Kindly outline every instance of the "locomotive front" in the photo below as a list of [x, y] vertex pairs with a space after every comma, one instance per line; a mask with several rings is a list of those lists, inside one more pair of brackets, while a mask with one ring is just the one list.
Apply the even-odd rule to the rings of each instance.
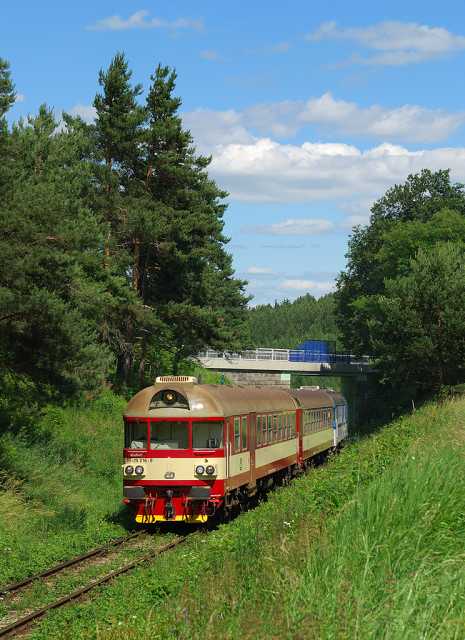
[[203, 523], [222, 505], [226, 469], [224, 444], [226, 440], [225, 421], [220, 409], [202, 385], [197, 385], [196, 378], [185, 376], [164, 376], [156, 379], [155, 385], [141, 391], [129, 402], [124, 415], [125, 436], [123, 474], [123, 488], [124, 502], [134, 508], [136, 523], [147, 523], [182, 521], [190, 523]]

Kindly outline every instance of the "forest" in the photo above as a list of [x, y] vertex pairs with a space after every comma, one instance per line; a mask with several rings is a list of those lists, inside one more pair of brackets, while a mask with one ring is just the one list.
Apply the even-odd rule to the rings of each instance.
[[59, 119], [45, 103], [36, 114], [10, 124], [6, 117], [17, 96], [7, 60], [0, 60], [0, 331], [1, 387], [0, 422], [6, 425], [48, 403], [93, 397], [107, 386], [124, 395], [149, 383], [158, 372], [191, 371], [193, 358], [204, 347], [232, 351], [255, 346], [294, 347], [306, 339], [335, 340], [338, 350], [372, 357], [385, 392], [402, 387], [401, 402], [428, 397], [463, 383], [465, 375], [465, 260], [465, 188], [451, 181], [449, 170], [425, 170], [390, 188], [372, 207], [368, 225], [355, 227], [349, 240], [346, 269], [338, 276], [335, 293], [316, 299], [310, 295], [256, 307], [246, 293], [246, 283], [235, 276], [224, 230], [227, 193], [207, 175], [211, 158], [197, 154], [191, 133], [182, 126], [175, 70], [158, 64], [150, 77], [145, 100], [140, 99], [144, 88], [135, 83], [125, 55], [117, 52], [107, 69], [99, 71], [93, 124], [64, 113]]
[[339, 334], [336, 323], [334, 298], [333, 294], [328, 294], [316, 300], [311, 294], [307, 294], [292, 301], [286, 300], [265, 305], [258, 305], [249, 309], [248, 317], [251, 346], [256, 347], [295, 348], [306, 339], [321, 339], [335, 341]]
[[126, 56], [119, 52], [98, 78], [99, 90], [94, 101], [96, 117], [93, 125], [65, 114], [58, 121], [52, 109], [43, 104], [37, 114], [8, 126], [6, 115], [16, 98], [8, 63], [0, 60], [0, 244], [0, 333], [1, 383], [7, 399], [26, 394], [41, 403], [59, 398], [72, 398], [97, 391], [107, 383], [121, 389], [147, 384], [146, 363], [151, 363], [150, 376], [158, 370], [175, 372], [184, 360], [204, 347], [237, 348], [244, 344], [247, 298], [243, 282], [235, 278], [223, 231], [226, 193], [209, 178], [207, 169], [211, 159], [197, 154], [189, 131], [183, 129], [178, 111], [182, 101], [175, 95], [176, 71], [159, 65], [153, 71], [144, 104], [138, 100], [143, 86], [132, 83]]
[[[248, 347], [294, 347], [308, 338], [336, 341], [337, 351], [370, 356], [377, 375], [341, 381], [351, 409], [350, 441], [340, 452], [276, 491], [254, 509], [206, 535], [192, 535], [180, 548], [139, 567], [98, 591], [98, 596], [50, 613], [32, 632], [34, 638], [187, 638], [250, 638], [293, 637], [300, 626], [308, 638], [378, 637], [382, 628], [393, 639], [441, 637], [457, 640], [464, 621], [463, 522], [463, 466], [465, 399], [447, 400], [465, 389], [465, 185], [453, 182], [449, 170], [424, 170], [393, 186], [373, 204], [368, 224], [354, 227], [348, 242], [347, 265], [337, 279], [335, 291], [316, 300], [312, 295], [255, 306], [234, 271], [224, 230], [227, 193], [207, 175], [211, 158], [197, 154], [191, 133], [183, 127], [174, 68], [155, 66], [143, 99], [124, 54], [118, 53], [99, 75], [93, 124], [43, 105], [36, 114], [12, 124], [8, 117], [17, 95], [8, 62], [0, 58], [0, 584], [6, 585], [127, 534], [133, 523], [121, 501], [121, 416], [129, 396], [161, 373], [192, 373], [199, 369], [193, 358], [204, 347], [233, 352]], [[64, 595], [122, 563], [119, 554], [30, 590], [25, 600], [0, 598], [2, 624]], [[151, 535], [125, 553], [131, 561], [174, 534], [169, 531]], [[217, 380], [214, 373], [201, 371], [203, 383]], [[342, 384], [328, 377], [321, 384]]]
[[355, 227], [349, 242], [346, 270], [340, 274], [335, 295], [337, 322], [345, 347], [357, 354], [367, 353], [373, 355], [381, 382], [386, 388], [395, 390], [399, 400], [430, 397], [439, 393], [448, 393], [465, 381], [465, 317], [463, 313], [465, 302], [465, 190], [464, 184], [452, 183], [449, 170], [432, 171], [424, 168], [419, 174], [409, 176], [404, 184], [392, 186], [372, 207], [369, 225]]

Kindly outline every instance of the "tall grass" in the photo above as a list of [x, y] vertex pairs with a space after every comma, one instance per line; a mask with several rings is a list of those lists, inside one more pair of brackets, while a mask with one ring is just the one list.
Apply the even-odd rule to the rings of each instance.
[[88, 406], [59, 408], [49, 407], [31, 430], [21, 434], [4, 434], [0, 440], [0, 584], [39, 569], [55, 560], [69, 555], [92, 544], [122, 533], [124, 514], [120, 509], [121, 502], [120, 469], [122, 442], [121, 412], [126, 401], [107, 392]]
[[112, 584], [96, 601], [58, 612], [45, 621], [34, 638], [61, 638], [65, 632], [76, 638], [97, 637], [101, 640], [133, 640], [184, 638], [371, 638], [460, 638], [465, 608], [464, 578], [461, 574], [465, 544], [463, 470], [465, 400], [440, 406], [430, 405], [391, 424], [373, 436], [352, 443], [337, 456], [287, 487], [274, 492], [266, 503], [207, 536], [196, 537], [172, 553]]
[[359, 493], [338, 516], [330, 520], [317, 541], [311, 540], [302, 527], [303, 546], [294, 546], [294, 553], [288, 553], [285, 567], [270, 573], [269, 577], [276, 585], [283, 598], [274, 629], [280, 628], [283, 636], [322, 638], [381, 638], [400, 640], [423, 638], [463, 638], [465, 630], [465, 485], [459, 480], [465, 476], [464, 452], [443, 447], [438, 450], [420, 450], [420, 458], [413, 456], [396, 466]]

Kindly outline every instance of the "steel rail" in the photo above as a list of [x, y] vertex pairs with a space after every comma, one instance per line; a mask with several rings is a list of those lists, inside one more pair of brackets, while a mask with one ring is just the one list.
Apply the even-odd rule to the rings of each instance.
[[28, 577], [20, 581], [0, 587], [0, 597], [16, 591], [36, 581], [55, 574], [69, 567], [73, 566], [98, 555], [102, 555], [111, 551], [113, 547], [119, 546], [130, 540], [147, 534], [142, 531], [109, 541], [104, 545], [95, 548], [85, 553], [53, 566], [41, 572]]
[[112, 580], [116, 577], [127, 572], [140, 565], [151, 560], [154, 556], [158, 556], [162, 554], [185, 541], [190, 536], [184, 536], [158, 549], [153, 550], [152, 552], [117, 569], [112, 571], [63, 597], [27, 615], [20, 618], [6, 626], [0, 628], [0, 637], [4, 637], [37, 620], [44, 616], [47, 612], [61, 607], [68, 603], [78, 599], [93, 589]]

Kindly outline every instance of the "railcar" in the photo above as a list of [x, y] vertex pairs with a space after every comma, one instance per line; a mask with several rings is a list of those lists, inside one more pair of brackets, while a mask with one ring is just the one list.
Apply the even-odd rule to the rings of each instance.
[[299, 390], [265, 387], [198, 384], [196, 378], [185, 376], [163, 376], [157, 378], [155, 384], [137, 393], [128, 404], [124, 414], [123, 488], [124, 502], [133, 507], [135, 520], [139, 523], [174, 522], [201, 523], [216, 515], [226, 515], [268, 490], [276, 483], [285, 481], [301, 472], [317, 454], [335, 448], [348, 436], [347, 421], [347, 403], [341, 394], [325, 390]]

